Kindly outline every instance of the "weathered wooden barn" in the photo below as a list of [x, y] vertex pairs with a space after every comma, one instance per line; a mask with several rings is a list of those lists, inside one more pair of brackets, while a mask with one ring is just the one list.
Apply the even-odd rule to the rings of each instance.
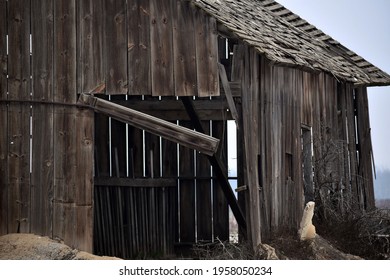
[[[273, 0], [0, 0], [0, 233], [29, 232], [63, 240], [67, 244], [86, 251], [129, 258], [166, 255], [196, 242], [229, 239], [229, 205], [244, 234], [255, 244], [281, 230], [297, 229], [305, 201], [316, 199], [343, 213], [345, 200], [363, 211], [374, 207], [372, 155], [366, 87], [390, 85], [390, 76]], [[226, 123], [235, 119], [237, 130], [237, 177], [227, 177], [227, 149], [230, 144]], [[238, 199], [228, 183], [238, 181]]]

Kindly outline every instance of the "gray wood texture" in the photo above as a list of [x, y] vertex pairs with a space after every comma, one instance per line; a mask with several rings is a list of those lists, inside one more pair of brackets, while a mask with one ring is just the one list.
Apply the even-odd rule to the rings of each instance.
[[[28, 232], [30, 224], [30, 203], [29, 199], [30, 195], [30, 169], [29, 165], [30, 157], [30, 107], [26, 104], [19, 104], [10, 104], [8, 110], [8, 156], [8, 185], [9, 189], [8, 196], [8, 232]], [[13, 1], [8, 3], [8, 30], [9, 34], [8, 39], [8, 100], [18, 99], [25, 100], [30, 100], [31, 83], [30, 78], [30, 5], [25, 5], [24, 1]]]
[[[2, 130], [0, 134], [0, 236], [8, 233], [8, 194], [9, 190], [8, 185], [8, 133], [7, 125], [8, 119], [8, 111], [6, 103], [0, 103], [0, 126]], [[7, 98], [7, 43], [7, 0], [0, 0], [0, 100], [6, 100]]]
[[[32, 157], [31, 192], [31, 231], [44, 236], [52, 236], [54, 181], [54, 110], [53, 106], [40, 104], [37, 104], [32, 107], [32, 118], [33, 128], [32, 149], [33, 153]], [[32, 95], [32, 99], [36, 101], [44, 100], [49, 102], [54, 100], [53, 57], [54, 24], [53, 20], [54, 14], [53, 5], [53, 1], [49, 0], [42, 0], [32, 6], [32, 34], [34, 34], [32, 41], [32, 47], [34, 54], [32, 61], [33, 80]]]

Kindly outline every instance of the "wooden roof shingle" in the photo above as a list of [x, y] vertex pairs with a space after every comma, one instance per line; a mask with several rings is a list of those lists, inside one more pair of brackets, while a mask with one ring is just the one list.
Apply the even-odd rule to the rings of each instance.
[[262, 54], [275, 63], [291, 67], [301, 68], [308, 71], [324, 71], [329, 73], [341, 80], [352, 82], [356, 85], [376, 86], [381, 85], [390, 85], [390, 75], [376, 67], [342, 45], [338, 42], [283, 6], [273, 0], [191, 0], [195, 5], [217, 19], [219, 23], [240, 39], [256, 49]]

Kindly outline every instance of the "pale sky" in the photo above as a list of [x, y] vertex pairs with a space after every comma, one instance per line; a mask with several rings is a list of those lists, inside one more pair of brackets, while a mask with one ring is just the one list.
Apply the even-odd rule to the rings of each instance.
[[[382, 70], [390, 74], [390, 0], [385, 0], [276, 0], [281, 4], [339, 42]], [[390, 86], [386, 87], [368, 87], [371, 130], [376, 169], [390, 169]]]

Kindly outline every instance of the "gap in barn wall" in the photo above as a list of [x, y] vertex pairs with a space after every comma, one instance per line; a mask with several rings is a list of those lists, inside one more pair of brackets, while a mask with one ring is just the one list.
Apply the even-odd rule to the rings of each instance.
[[[229, 179], [230, 186], [231, 186], [235, 194], [236, 198], [238, 197], [236, 191], [234, 190], [238, 187], [237, 182], [237, 145], [237, 129], [236, 124], [234, 120], [227, 120], [228, 150], [228, 177], [233, 179]], [[234, 243], [238, 242], [238, 225], [236, 220], [232, 212], [229, 207], [229, 241]]]

